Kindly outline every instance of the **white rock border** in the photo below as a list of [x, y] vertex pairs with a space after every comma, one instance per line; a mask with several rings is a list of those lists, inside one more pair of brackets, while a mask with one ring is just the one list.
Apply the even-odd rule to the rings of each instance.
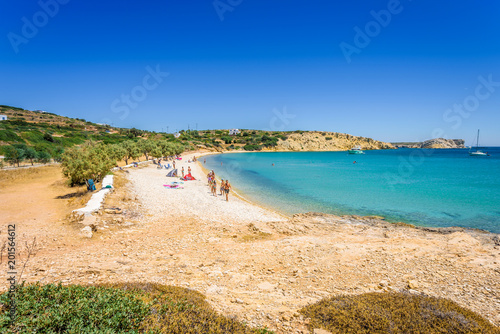
[[[98, 192], [94, 193], [89, 201], [85, 207], [78, 209], [72, 211], [76, 212], [85, 216], [89, 216], [93, 213], [98, 211], [100, 209], [105, 197], [108, 193], [112, 191], [113, 187], [113, 181], [114, 175], [106, 175], [102, 181], [102, 188]], [[133, 163], [123, 167], [116, 167], [112, 169], [113, 171], [125, 168], [135, 167], [134, 163]], [[149, 161], [138, 162], [137, 164], [147, 164], [153, 160], [147, 160]], [[111, 188], [105, 188], [110, 184]]]
[[92, 195], [91, 199], [90, 199], [85, 207], [78, 209], [72, 211], [77, 212], [84, 215], [84, 216], [88, 216], [95, 212], [99, 210], [106, 195], [111, 192], [113, 188], [106, 188], [106, 186], [113, 186], [113, 181], [114, 175], [106, 175], [102, 181], [102, 189]]

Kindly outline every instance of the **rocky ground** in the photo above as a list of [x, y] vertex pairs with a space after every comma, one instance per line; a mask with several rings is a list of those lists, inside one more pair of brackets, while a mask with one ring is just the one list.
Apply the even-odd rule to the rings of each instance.
[[[336, 216], [311, 213], [287, 218], [232, 197], [230, 202], [211, 196], [198, 166], [191, 164], [194, 175], [202, 180], [184, 184], [184, 189], [165, 189], [162, 184], [167, 184], [166, 172], [153, 166], [134, 169], [117, 176], [117, 188], [106, 200], [105, 207], [96, 218], [93, 237], [89, 239], [79, 234], [81, 223], [67, 221], [44, 226], [38, 231], [34, 225], [26, 225], [20, 238], [27, 241], [39, 234], [44, 236], [38, 240], [38, 253], [30, 259], [23, 275], [27, 282], [54, 282], [86, 284], [123, 281], [148, 281], [187, 287], [204, 293], [215, 309], [253, 325], [267, 326], [279, 333], [306, 333], [306, 320], [297, 314], [297, 309], [333, 294], [355, 294], [372, 291], [398, 291], [403, 290], [448, 298], [483, 315], [498, 326], [500, 321], [500, 240], [497, 235], [461, 229], [421, 229], [402, 224], [389, 224], [375, 217]], [[26, 260], [28, 247], [21, 247], [20, 260]], [[49, 238], [51, 229], [58, 229], [57, 237]]]

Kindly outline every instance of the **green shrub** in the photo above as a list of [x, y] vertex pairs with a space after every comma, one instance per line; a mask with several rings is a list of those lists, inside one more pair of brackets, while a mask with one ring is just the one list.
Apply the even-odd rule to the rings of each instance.
[[243, 149], [247, 151], [258, 151], [262, 150], [262, 147], [260, 145], [254, 144], [248, 144], [244, 146]]
[[153, 333], [231, 333], [242, 334], [273, 333], [265, 329], [253, 329], [239, 322], [216, 313], [205, 300], [203, 295], [195, 291], [182, 288], [155, 284], [127, 284], [91, 286], [80, 286], [44, 285], [34, 284], [18, 287], [16, 299], [16, 318], [14, 324], [10, 325], [10, 305], [7, 291], [0, 296], [0, 330], [4, 333]]
[[43, 136], [43, 139], [50, 142], [54, 142], [54, 139], [51, 134], [47, 133], [46, 132]]
[[225, 143], [226, 144], [231, 144], [233, 142], [233, 138], [232, 138], [229, 136], [223, 136], [222, 138], [221, 136], [221, 141], [222, 139]]
[[479, 315], [458, 305], [451, 301], [446, 299], [406, 293], [368, 293], [359, 295], [337, 296], [325, 299], [301, 309], [299, 312], [311, 319], [310, 328], [322, 328], [334, 333], [424, 333], [428, 334], [439, 333], [499, 333], [498, 329]]
[[[0, 322], [0, 328], [13, 333], [94, 333], [119, 332], [137, 330], [149, 311], [148, 306], [129, 291], [102, 287], [65, 286], [57, 285], [42, 285], [35, 284], [19, 287], [16, 293], [16, 318], [13, 326], [9, 326], [10, 316], [6, 306], [2, 307], [2, 316]], [[8, 304], [8, 296], [5, 292], [0, 297], [4, 305]]]
[[22, 138], [20, 137], [14, 132], [10, 130], [3, 130], [1, 131], [0, 132], [0, 141], [11, 142], [24, 142]]
[[332, 140], [332, 137], [325, 137], [326, 140]]
[[112, 167], [116, 165], [116, 161], [114, 153], [109, 146], [102, 144], [96, 144], [91, 142], [79, 147], [71, 147], [62, 154], [61, 160], [63, 175], [67, 177], [70, 181], [71, 185], [82, 184], [88, 179], [94, 179], [95, 181], [99, 181], [109, 172]]

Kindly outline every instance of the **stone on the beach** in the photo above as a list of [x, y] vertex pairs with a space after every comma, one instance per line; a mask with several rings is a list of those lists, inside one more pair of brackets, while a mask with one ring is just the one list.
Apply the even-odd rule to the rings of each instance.
[[216, 285], [211, 285], [211, 286], [207, 288], [206, 293], [209, 294], [220, 294], [223, 290], [222, 288]]
[[83, 237], [88, 238], [92, 238], [93, 236], [92, 228], [89, 226], [85, 226], [80, 230]]
[[263, 282], [258, 285], [258, 288], [261, 290], [273, 290], [275, 286], [275, 285], [272, 284], [268, 282]]
[[86, 215], [82, 221], [80, 223], [86, 226], [94, 227], [96, 224], [97, 217], [92, 215]]
[[415, 280], [409, 280], [408, 283], [408, 287], [411, 289], [418, 289], [419, 286], [417, 281]]
[[332, 333], [326, 330], [322, 329], [319, 329], [317, 328], [313, 330], [313, 333], [316, 334], [332, 334]]

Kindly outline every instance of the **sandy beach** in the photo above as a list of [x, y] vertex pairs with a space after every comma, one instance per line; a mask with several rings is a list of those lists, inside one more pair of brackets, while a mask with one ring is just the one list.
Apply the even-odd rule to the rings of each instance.
[[[498, 326], [500, 321], [500, 241], [495, 234], [461, 229], [423, 229], [387, 223], [376, 218], [347, 216], [342, 217], [312, 213], [299, 215], [289, 218], [252, 204], [231, 194], [229, 203], [220, 196], [214, 197], [210, 193], [204, 173], [197, 163], [188, 163], [192, 153], [176, 163], [178, 169], [190, 166], [196, 181], [185, 181], [182, 189], [169, 189], [163, 186], [179, 179], [166, 178], [167, 170], [150, 165], [117, 173], [118, 187], [106, 200], [103, 208], [120, 207], [122, 214], [101, 213], [97, 215], [96, 230], [92, 239], [83, 238], [79, 233], [82, 224], [65, 220], [27, 221], [19, 224], [20, 241], [27, 241], [38, 235], [39, 250], [26, 267], [23, 277], [27, 282], [61, 282], [65, 284], [88, 284], [123, 281], [146, 281], [187, 287], [204, 293], [215, 309], [253, 325], [267, 326], [279, 333], [307, 333], [304, 320], [296, 311], [302, 307], [332, 294], [356, 294], [371, 291], [407, 291], [448, 298], [482, 315]], [[21, 259], [26, 256], [25, 250], [21, 249]], [[2, 288], [7, 288], [3, 279]]]

